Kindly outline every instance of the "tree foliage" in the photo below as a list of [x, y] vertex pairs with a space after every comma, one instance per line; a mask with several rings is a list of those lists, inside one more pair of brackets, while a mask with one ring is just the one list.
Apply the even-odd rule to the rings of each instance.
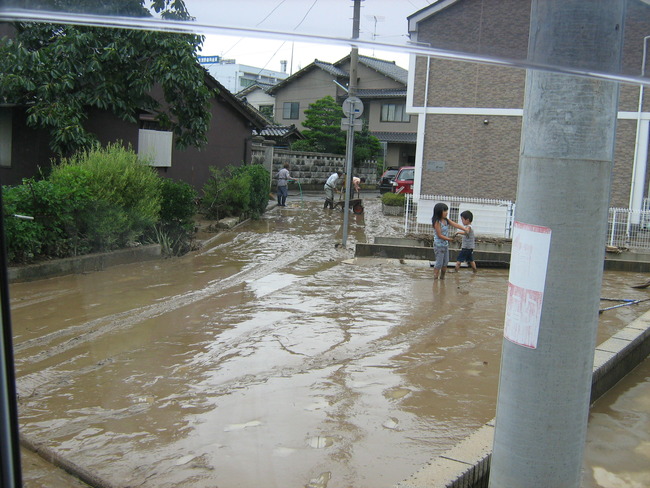
[[[51, 148], [58, 154], [71, 154], [77, 150], [90, 148], [96, 138], [84, 128], [88, 108], [107, 109], [126, 121], [137, 122], [139, 111], [153, 112], [162, 128], [174, 131], [178, 148], [204, 145], [210, 118], [209, 105], [210, 92], [204, 82], [206, 73], [196, 60], [196, 53], [203, 40], [201, 36], [150, 31], [36, 23], [17, 23], [15, 37], [0, 39], [0, 102], [27, 106], [30, 127], [48, 129], [51, 135]], [[53, 9], [144, 17], [153, 15], [145, 6], [144, 0], [121, 0], [113, 2], [97, 2], [89, 0], [52, 0], [40, 3]], [[153, 12], [165, 19], [186, 20], [190, 18], [182, 0], [155, 0], [152, 4]], [[152, 90], [158, 86], [162, 89], [164, 101], [155, 97]]]
[[[305, 136], [304, 140], [296, 141], [292, 146], [293, 150], [331, 153], [336, 154], [346, 154], [346, 132], [341, 129], [341, 120], [344, 116], [343, 110], [331, 96], [327, 96], [309, 105], [309, 108], [305, 110], [306, 118], [302, 125], [308, 128], [301, 133]], [[370, 134], [365, 121], [363, 130], [354, 134], [354, 163], [377, 157], [381, 152], [381, 146], [378, 139]]]

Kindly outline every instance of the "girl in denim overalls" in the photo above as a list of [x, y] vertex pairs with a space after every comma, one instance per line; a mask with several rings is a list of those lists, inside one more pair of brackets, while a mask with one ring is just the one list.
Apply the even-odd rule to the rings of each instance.
[[434, 207], [432, 222], [434, 230], [434, 242], [433, 244], [436, 261], [434, 267], [434, 279], [444, 279], [449, 259], [449, 242], [454, 240], [449, 235], [449, 227], [451, 226], [466, 232], [466, 228], [457, 223], [452, 221], [447, 218], [448, 210], [448, 206], [443, 203], [437, 203]]

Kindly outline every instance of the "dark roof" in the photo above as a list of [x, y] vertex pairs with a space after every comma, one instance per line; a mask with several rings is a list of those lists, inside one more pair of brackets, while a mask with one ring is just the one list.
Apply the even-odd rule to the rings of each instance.
[[253, 126], [258, 129], [262, 129], [270, 123], [262, 114], [249, 104], [239, 99], [217, 80], [204, 68], [206, 84], [209, 88], [215, 89], [219, 92], [215, 97], [220, 98], [230, 105], [243, 116], [248, 119]]
[[349, 77], [349, 74], [343, 70], [335, 66], [334, 64], [322, 61], [315, 60], [313, 64], [318, 67], [331, 74], [335, 76], [344, 77], [346, 78]]
[[393, 143], [411, 143], [415, 144], [417, 141], [417, 133], [413, 132], [388, 132], [372, 131], [371, 134], [376, 137], [381, 141]]
[[[332, 75], [340, 78], [349, 79], [349, 73], [338, 67], [350, 59], [349, 55], [334, 63], [323, 62], [317, 59], [312, 63], [290, 76], [281, 81], [269, 89], [266, 93], [273, 94], [279, 89], [282, 88], [298, 78], [303, 76], [315, 68], [321, 69]], [[388, 61], [361, 55], [358, 58], [360, 63], [406, 86], [408, 79], [408, 71], [396, 65], [394, 61]]]
[[259, 135], [272, 138], [275, 137], [283, 138], [287, 137], [291, 135], [295, 135], [299, 139], [304, 139], [304, 137], [296, 127], [295, 125], [286, 126], [274, 125], [270, 125], [260, 130], [254, 130], [252, 135]]
[[255, 83], [241, 90], [235, 94], [239, 98], [245, 96], [255, 90], [259, 88], [266, 93], [271, 88], [275, 85], [274, 84], [259, 82], [255, 82]]
[[[406, 86], [408, 82], [408, 70], [396, 65], [395, 61], [389, 61], [362, 55], [358, 55], [358, 62], [360, 63]], [[350, 55], [347, 56], [333, 64], [337, 66], [349, 61]]]
[[407, 92], [406, 88], [402, 89], [394, 88], [389, 88], [387, 89], [367, 89], [357, 90], [357, 96], [361, 98], [401, 98], [406, 97]]
[[281, 81], [267, 91], [268, 94], [274, 94], [278, 89], [282, 88], [297, 79], [317, 68], [321, 69], [335, 76], [348, 78], [348, 74], [344, 71], [334, 66], [333, 64], [321, 61], [317, 59], [314, 62]]

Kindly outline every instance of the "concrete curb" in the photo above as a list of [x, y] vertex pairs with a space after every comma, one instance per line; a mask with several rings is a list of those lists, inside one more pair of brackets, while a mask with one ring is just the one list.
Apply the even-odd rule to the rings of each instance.
[[[395, 488], [487, 488], [495, 424], [494, 418], [482, 427], [448, 451], [438, 456], [409, 478], [397, 484]], [[598, 399], [650, 354], [650, 312], [647, 312], [596, 348], [593, 369], [591, 397], [592, 403]]]
[[8, 267], [8, 282], [23, 282], [70, 274], [85, 273], [103, 270], [108, 267], [123, 264], [127, 264], [161, 258], [161, 247], [158, 243], [134, 248], [119, 250], [111, 252], [87, 255], [69, 258], [58, 259], [46, 262], [19, 267]]
[[[402, 259], [415, 259], [435, 261], [435, 255], [432, 247], [426, 247], [414, 239], [377, 238], [374, 243], [356, 243], [355, 257], [372, 257]], [[618, 254], [604, 254], [604, 270], [640, 272], [650, 272], [650, 256], [642, 253], [625, 252]], [[493, 267], [508, 268], [510, 261], [510, 244], [498, 245], [491, 244], [483, 245], [479, 243], [474, 251], [474, 257], [478, 267]], [[459, 249], [449, 248], [450, 262], [455, 262]]]

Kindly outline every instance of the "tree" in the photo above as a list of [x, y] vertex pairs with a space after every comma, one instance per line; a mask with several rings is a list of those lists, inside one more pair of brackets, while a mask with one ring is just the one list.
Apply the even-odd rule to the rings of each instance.
[[[327, 96], [309, 105], [309, 108], [305, 110], [306, 118], [303, 126], [309, 128], [303, 132], [305, 140], [296, 141], [292, 146], [293, 150], [303, 151], [324, 152], [336, 154], [346, 154], [346, 132], [341, 129], [341, 120], [344, 116], [342, 109], [331, 96]], [[381, 153], [381, 146], [379, 140], [370, 134], [366, 121], [361, 132], [355, 132], [354, 161], [355, 163], [376, 157]]]
[[[47, 129], [51, 135], [51, 148], [60, 155], [70, 154], [77, 150], [89, 148], [97, 138], [83, 127], [89, 107], [109, 110], [124, 120], [136, 122], [139, 111], [153, 111], [161, 127], [175, 132], [177, 148], [204, 145], [210, 118], [209, 105], [210, 91], [205, 84], [205, 72], [196, 59], [196, 53], [204, 40], [201, 36], [150, 31], [36, 23], [17, 23], [15, 37], [0, 39], [0, 102], [27, 106], [27, 123], [32, 127]], [[50, 0], [47, 5], [53, 9], [143, 17], [153, 15], [144, 5], [144, 0], [121, 0], [114, 2], [99, 2], [87, 0]], [[153, 12], [166, 19], [189, 20], [189, 15], [182, 0], [155, 0], [152, 4]], [[152, 90], [160, 85], [164, 100], [156, 99]]]

